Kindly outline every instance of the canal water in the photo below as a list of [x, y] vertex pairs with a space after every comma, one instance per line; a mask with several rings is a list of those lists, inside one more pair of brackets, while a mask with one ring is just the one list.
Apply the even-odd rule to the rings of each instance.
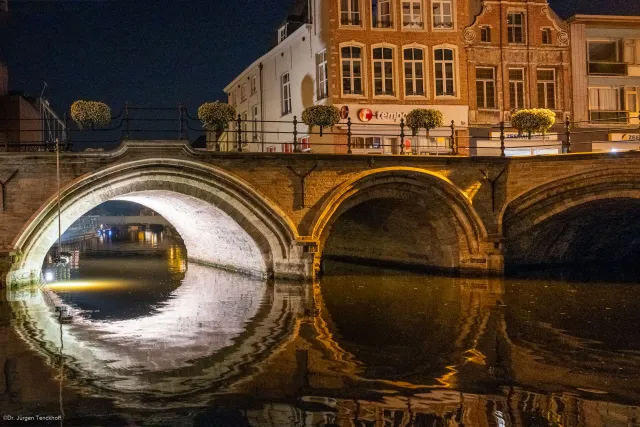
[[333, 263], [327, 266], [327, 275], [315, 284], [272, 283], [189, 263], [182, 242], [168, 233], [129, 229], [65, 245], [72, 255], [68, 266], [56, 269], [45, 262], [46, 285], [0, 296], [0, 425], [138, 426], [640, 426], [640, 286], [612, 281], [515, 278], [507, 279], [438, 277]]

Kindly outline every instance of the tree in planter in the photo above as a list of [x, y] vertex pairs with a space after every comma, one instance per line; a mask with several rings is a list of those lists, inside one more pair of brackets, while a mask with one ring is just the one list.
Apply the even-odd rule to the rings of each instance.
[[309, 132], [312, 132], [314, 126], [319, 126], [322, 135], [322, 129], [327, 127], [332, 128], [340, 121], [340, 111], [337, 107], [330, 105], [318, 105], [316, 106], [312, 106], [305, 109], [302, 114], [302, 122], [309, 126]]
[[228, 127], [229, 123], [236, 119], [236, 111], [234, 107], [226, 103], [217, 102], [208, 102], [201, 105], [198, 109], [198, 118], [202, 121], [203, 127], [216, 133], [216, 149], [219, 149], [220, 139], [217, 134], [218, 132], [223, 133]]
[[444, 119], [441, 111], [433, 109], [414, 109], [407, 115], [405, 124], [412, 130], [413, 137], [417, 135], [420, 129], [426, 129], [427, 138], [429, 141], [429, 136], [430, 130], [444, 126]]
[[102, 102], [77, 100], [71, 106], [71, 117], [78, 125], [80, 129], [84, 129], [84, 127], [88, 127], [92, 128], [96, 126], [105, 126], [111, 122], [111, 110], [109, 106]]
[[530, 140], [533, 133], [540, 133], [544, 134], [555, 124], [556, 116], [553, 111], [546, 109], [528, 109], [526, 110], [520, 110], [511, 115], [511, 125], [518, 130], [519, 134], [526, 134]]

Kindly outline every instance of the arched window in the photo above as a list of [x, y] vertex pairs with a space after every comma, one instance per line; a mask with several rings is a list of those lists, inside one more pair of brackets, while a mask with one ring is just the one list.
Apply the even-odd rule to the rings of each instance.
[[342, 84], [342, 90], [344, 95], [363, 95], [362, 68], [363, 70], [362, 47], [350, 45], [341, 47]]
[[455, 58], [455, 50], [448, 48], [436, 48], [434, 52], [435, 85], [436, 92], [436, 96], [456, 96], [456, 72], [457, 68]]
[[415, 47], [405, 48], [403, 52], [404, 65], [405, 96], [425, 96], [425, 54], [424, 49]]

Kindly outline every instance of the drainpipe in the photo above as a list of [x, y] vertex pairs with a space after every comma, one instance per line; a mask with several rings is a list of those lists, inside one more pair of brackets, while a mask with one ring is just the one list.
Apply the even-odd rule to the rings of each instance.
[[259, 64], [260, 84], [260, 102], [261, 126], [260, 124], [261, 130], [261, 152], [265, 152], [264, 129], [264, 103], [263, 98], [264, 100], [263, 93], [263, 64], [261, 63]]

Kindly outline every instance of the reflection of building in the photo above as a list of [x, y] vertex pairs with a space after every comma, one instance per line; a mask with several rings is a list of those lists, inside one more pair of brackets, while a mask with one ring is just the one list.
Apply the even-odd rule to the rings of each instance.
[[598, 141], [582, 149], [597, 151], [605, 151], [638, 149], [640, 142], [638, 111], [640, 106], [638, 91], [640, 87], [640, 16], [601, 16], [577, 15], [569, 19], [572, 41], [573, 96], [574, 108], [573, 120], [578, 121], [580, 130], [602, 130], [602, 132], [584, 134], [579, 142]]

